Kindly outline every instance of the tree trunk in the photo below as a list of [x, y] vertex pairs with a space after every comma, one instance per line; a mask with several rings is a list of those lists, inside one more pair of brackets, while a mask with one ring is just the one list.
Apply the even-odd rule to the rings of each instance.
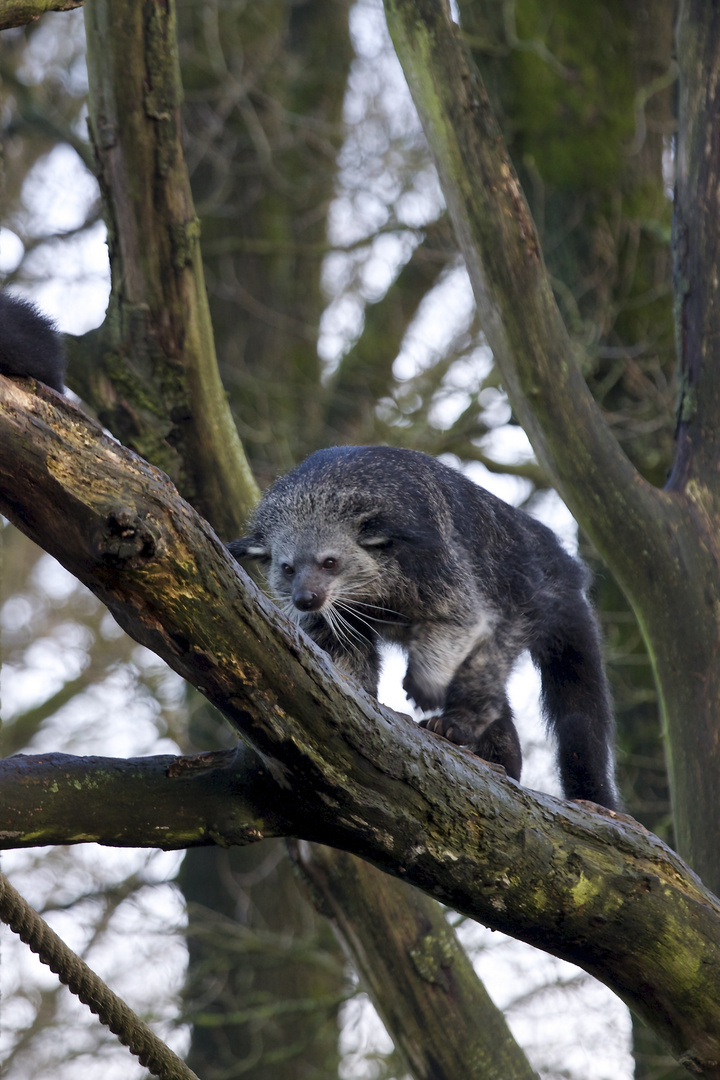
[[[81, 350], [88, 366], [71, 365], [70, 380], [74, 388], [95, 406], [102, 421], [119, 438], [168, 472], [197, 507], [214, 521], [227, 540], [238, 534], [259, 493], [246, 460], [217, 370], [200, 248], [200, 229], [193, 205], [180, 136], [179, 108], [182, 95], [178, 65], [174, 7], [130, 0], [98, 0], [85, 8], [90, 88], [90, 129], [105, 210], [113, 285], [110, 308], [102, 329], [91, 337], [93, 348]], [[186, 453], [178, 455], [177, 445], [182, 444]]]
[[720, 428], [720, 359], [717, 352], [720, 327], [717, 273], [720, 237], [717, 191], [720, 180], [720, 114], [716, 88], [720, 72], [720, 11], [708, 0], [702, 3], [680, 3], [677, 42], [680, 83], [673, 247], [680, 374], [676, 463], [667, 489], [681, 508], [680, 520], [668, 537], [676, 569], [671, 592], [658, 582], [658, 601], [667, 614], [662, 641], [655, 646], [656, 670], [663, 700], [677, 846], [715, 891], [720, 891], [720, 839], [717, 809], [717, 778], [720, 773], [720, 740], [718, 736], [720, 709], [720, 480], [717, 432]]

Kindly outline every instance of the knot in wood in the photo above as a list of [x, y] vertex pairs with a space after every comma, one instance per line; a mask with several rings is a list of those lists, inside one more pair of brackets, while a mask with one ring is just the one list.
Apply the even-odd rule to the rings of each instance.
[[139, 559], [148, 559], [155, 556], [157, 549], [157, 536], [147, 521], [141, 518], [134, 508], [124, 506], [111, 511], [106, 518], [105, 528], [99, 536], [95, 546], [98, 556], [105, 562], [125, 563]]

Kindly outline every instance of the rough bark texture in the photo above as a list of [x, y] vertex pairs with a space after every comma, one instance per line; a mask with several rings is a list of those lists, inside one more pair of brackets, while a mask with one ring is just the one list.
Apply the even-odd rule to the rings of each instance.
[[[134, 759], [120, 759], [55, 753], [39, 755], [16, 754], [0, 760], [0, 845], [5, 848], [93, 842], [114, 847], [158, 847], [164, 850], [182, 849], [194, 846], [248, 844], [273, 836], [286, 836], [296, 819], [295, 808], [281, 788], [271, 778], [258, 757], [241, 745], [237, 751], [225, 751], [182, 757], [167, 755]], [[286, 804], [291, 813], [282, 813]]]
[[720, 1078], [720, 904], [669, 849], [630, 820], [528, 792], [484, 764], [373, 701], [347, 679], [339, 679], [329, 661], [274, 609], [237, 568], [210, 528], [178, 496], [167, 478], [106, 436], [70, 404], [42, 388], [35, 395], [7, 379], [0, 379], [0, 510], [94, 590], [131, 634], [204, 692], [258, 750], [274, 779], [294, 795], [308, 838], [348, 850], [424, 889], [459, 911], [583, 966], [610, 986], [661, 1035], [676, 1055], [699, 1074]]
[[677, 36], [680, 73], [679, 121], [673, 230], [676, 318], [680, 372], [676, 463], [668, 488], [682, 510], [682, 518], [667, 540], [676, 565], [670, 591], [658, 581], [658, 599], [669, 615], [665, 624], [669, 656], [657, 655], [667, 728], [667, 743], [678, 848], [717, 892], [720, 887], [717, 784], [720, 767], [720, 444], [717, 433], [720, 428], [720, 317], [718, 267], [720, 235], [720, 209], [717, 196], [720, 175], [720, 9], [708, 1], [680, 3]]
[[[443, 188], [472, 281], [483, 324], [514, 407], [538, 454], [558, 483], [559, 490], [628, 594], [646, 639], [660, 693], [668, 746], [673, 800], [680, 811], [677, 846], [713, 889], [720, 888], [715, 787], [720, 767], [720, 741], [717, 736], [720, 701], [720, 525], [717, 470], [700, 468], [703, 462], [716, 461], [720, 409], [716, 387], [718, 364], [704, 363], [700, 385], [700, 358], [717, 338], [706, 320], [712, 310], [699, 282], [713, 280], [712, 261], [703, 261], [699, 235], [715, 237], [714, 216], [697, 227], [688, 244], [704, 273], [688, 283], [683, 308], [695, 297], [692, 332], [696, 339], [691, 401], [705, 401], [700, 411], [683, 406], [696, 434], [693, 447], [705, 446], [696, 468], [687, 468], [688, 434], [681, 437], [680, 472], [666, 491], [655, 490], [635, 471], [606, 425], [583, 380], [573, 348], [554, 301], [533, 221], [493, 118], [486, 93], [441, 0], [385, 0], [389, 26], [437, 162]], [[713, 95], [717, 14], [712, 4], [699, 4], [691, 13], [686, 6], [680, 20], [681, 82], [688, 105], [689, 144], [699, 151], [681, 150], [679, 168], [687, 173], [688, 198], [701, 204], [712, 187], [712, 169], [700, 169], [699, 153], [713, 120], [704, 106], [695, 125], [689, 121], [706, 89]], [[707, 53], [697, 54], [682, 42], [708, 39]]]
[[[120, 438], [172, 474], [184, 494], [208, 515], [214, 507], [217, 527], [228, 539], [237, 534], [259, 493], [242, 449], [218, 373], [200, 250], [200, 228], [193, 204], [181, 142], [179, 110], [182, 94], [178, 65], [174, 5], [120, 1], [88, 5], [85, 11], [90, 85], [90, 128], [107, 221], [113, 292], [106, 322], [92, 340], [93, 347], [84, 373], [76, 366], [68, 379], [79, 392], [95, 402], [99, 417]], [[178, 455], [179, 442], [186, 450]]]

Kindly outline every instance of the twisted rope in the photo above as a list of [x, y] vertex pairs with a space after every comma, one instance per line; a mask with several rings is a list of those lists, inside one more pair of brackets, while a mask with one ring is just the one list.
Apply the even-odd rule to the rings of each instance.
[[199, 1080], [196, 1075], [137, 1015], [132, 1009], [105, 984], [77, 954], [73, 952], [7, 880], [4, 874], [0, 873], [0, 917], [60, 979], [117, 1037], [139, 1059], [141, 1064], [161, 1080]]

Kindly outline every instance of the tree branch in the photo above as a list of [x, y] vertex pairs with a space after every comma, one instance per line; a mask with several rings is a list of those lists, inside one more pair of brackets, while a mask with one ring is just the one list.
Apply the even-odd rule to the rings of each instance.
[[[114, 846], [153, 847], [168, 850], [193, 846], [246, 844], [303, 830], [295, 799], [275, 782], [253, 751], [241, 745], [237, 749], [178, 758], [170, 755], [128, 760], [60, 754], [17, 755], [0, 761], [0, 846], [6, 848], [91, 842]], [[295, 843], [292, 852], [311, 888], [319, 910], [331, 919], [407, 1058], [415, 1077], [439, 1080], [463, 1075], [482, 1059], [488, 1078], [532, 1080], [534, 1073], [462, 950], [440, 906], [429, 897], [348, 854], [319, 845]]]
[[91, 588], [135, 639], [153, 650], [216, 704], [259, 752], [267, 769], [295, 805], [294, 834], [358, 854], [468, 915], [576, 963], [606, 982], [662, 1036], [676, 1054], [705, 1076], [720, 1076], [720, 966], [709, 961], [720, 949], [720, 904], [673, 852], [631, 820], [529, 792], [469, 754], [382, 707], [332, 666], [331, 662], [272, 606], [235, 564], [206, 522], [178, 497], [167, 477], [112, 440], [70, 403], [42, 387], [33, 395], [19, 383], [0, 377], [0, 510]]
[[[633, 467], [609, 429], [584, 380], [577, 361], [577, 351], [568, 334], [554, 298], [535, 226], [481, 81], [444, 0], [384, 0], [388, 26], [438, 168], [441, 184], [474, 290], [482, 326], [495, 357], [513, 407], [543, 465], [554, 478], [562, 495], [601, 553], [631, 589], [641, 571], [649, 576], [658, 567], [655, 551], [639, 566], [639, 558], [665, 509], [668, 498], [645, 482]], [[626, 539], [620, 552], [616, 541], [620, 532]]]
[[102, 348], [95, 351], [103, 359], [89, 370], [90, 398], [102, 421], [121, 438], [174, 475], [183, 490], [228, 539], [237, 535], [260, 494], [236, 430], [218, 371], [200, 248], [200, 223], [195, 212], [183, 150], [179, 109], [182, 98], [173, 4], [145, 4], [127, 0], [88, 5], [85, 11], [90, 85], [90, 130], [104, 202], [113, 285], [109, 314], [101, 330]]
[[36, 21], [44, 14], [49, 11], [65, 11], [72, 10], [83, 5], [84, 0], [5, 0], [0, 11], [0, 31], [24, 25]]
[[19, 754], [0, 760], [0, 847], [11, 848], [93, 842], [106, 846], [175, 849], [216, 844], [224, 847], [253, 843], [266, 838], [289, 835], [298, 817], [297, 808], [250, 749], [241, 744], [237, 749], [183, 757], [168, 755], [124, 760], [92, 756], [80, 757], [58, 753], [35, 755]]

